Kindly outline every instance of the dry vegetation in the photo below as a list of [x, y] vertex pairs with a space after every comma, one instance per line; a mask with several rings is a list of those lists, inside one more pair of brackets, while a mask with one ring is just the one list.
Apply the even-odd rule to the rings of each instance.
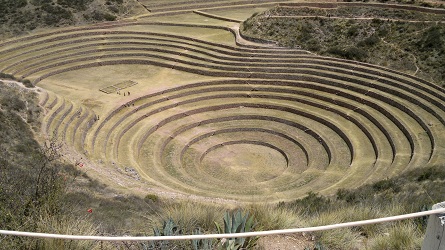
[[[272, 1], [261, 1], [255, 6], [249, 5], [250, 1], [230, 1], [230, 8], [220, 0], [187, 2], [138, 1], [146, 13], [130, 20], [40, 31], [0, 43], [0, 71], [2, 78], [22, 80], [30, 89], [3, 82], [0, 88], [1, 167], [0, 200], [6, 204], [0, 211], [0, 228], [58, 233], [110, 235], [153, 235], [211, 233], [222, 232], [214, 224], [223, 225], [226, 211], [245, 215], [254, 222], [248, 230], [267, 230], [321, 225], [380, 217], [424, 210], [443, 199], [445, 132], [445, 90], [427, 80], [392, 69], [392, 60], [381, 58], [389, 68], [350, 60], [318, 56], [303, 49], [278, 47], [270, 43], [262, 44], [244, 40], [237, 35], [236, 22], [229, 18], [249, 15], [264, 7], [273, 5]], [[418, 249], [426, 223], [423, 219], [269, 239], [247, 238], [241, 245], [269, 249], [274, 242], [285, 241], [283, 248], [320, 249]], [[352, 43], [365, 43], [369, 48], [365, 54], [377, 54], [377, 47], [390, 40], [379, 33], [381, 25], [394, 30], [399, 23], [380, 20], [407, 13], [385, 12], [362, 8], [372, 19], [361, 22], [343, 20], [350, 11], [337, 8], [339, 19], [329, 24], [328, 18], [304, 18], [297, 22], [301, 30], [290, 37], [334, 40], [353, 35]], [[10, 248], [73, 249], [160, 249], [162, 242], [111, 243], [35, 240], [7, 237], [1, 242]], [[218, 241], [165, 242], [164, 248], [201, 249], [227, 247]], [[260, 22], [271, 32], [284, 32], [273, 27], [287, 22], [273, 22], [273, 26], [259, 21], [265, 15], [281, 15], [281, 6], [250, 18], [244, 25], [261, 30]], [[55, 1], [52, 7], [89, 14], [95, 2], [75, 2]], [[425, 48], [436, 45], [428, 34], [442, 33], [442, 27], [424, 27], [416, 41]], [[317, 8], [287, 9], [289, 15], [320, 15]], [[423, 21], [443, 17], [415, 12], [409, 13]], [[367, 61], [354, 51], [341, 57]], [[317, 27], [323, 21], [326, 29], [304, 31], [302, 27]], [[126, 1], [110, 1], [105, 6], [121, 7]], [[336, 39], [319, 35], [331, 29]], [[29, 6], [45, 5], [43, 1], [30, 1]], [[373, 28], [378, 37], [374, 41], [368, 29]], [[202, 13], [215, 13], [215, 19]], [[323, 46], [317, 52], [329, 53]], [[190, 12], [201, 7], [201, 13]], [[401, 27], [412, 29], [406, 22]], [[346, 35], [340, 27], [348, 27]]]
[[318, 54], [360, 61], [380, 65], [418, 76], [441, 85], [445, 84], [444, 74], [445, 70], [443, 65], [445, 46], [443, 22], [445, 21], [445, 9], [439, 9], [431, 14], [428, 8], [408, 6], [415, 9], [391, 8], [385, 8], [384, 4], [372, 4], [365, 7], [348, 3], [337, 6], [332, 5], [319, 9], [303, 5], [282, 5], [253, 16], [244, 22], [241, 29], [243, 34], [247, 36], [276, 41], [281, 45], [289, 47], [300, 47]]
[[0, 37], [5, 38], [12, 37], [25, 34], [37, 29], [41, 29], [68, 26], [107, 21], [113, 21], [128, 16], [144, 12], [145, 10], [140, 7], [136, 1], [130, 0], [0, 0]]

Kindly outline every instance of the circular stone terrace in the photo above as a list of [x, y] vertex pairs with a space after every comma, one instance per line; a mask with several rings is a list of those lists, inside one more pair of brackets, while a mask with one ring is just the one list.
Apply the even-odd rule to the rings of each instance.
[[42, 129], [48, 135], [56, 135], [91, 161], [102, 162], [104, 169], [134, 169], [147, 186], [181, 194], [245, 201], [278, 201], [295, 199], [309, 192], [333, 193], [339, 188], [350, 188], [399, 174], [410, 169], [444, 163], [445, 129], [445, 90], [420, 78], [378, 66], [338, 59], [317, 56], [303, 50], [280, 48], [271, 43], [260, 44], [244, 40], [237, 31], [238, 21], [245, 19], [255, 12], [274, 5], [274, 1], [261, 1], [256, 5], [246, 1], [231, 1], [231, 7], [219, 1], [198, 1], [187, 8], [182, 4], [167, 6], [158, 1], [151, 6], [153, 13], [130, 20], [80, 27], [57, 29], [0, 43], [0, 72], [28, 79], [43, 89], [41, 104], [47, 110]]

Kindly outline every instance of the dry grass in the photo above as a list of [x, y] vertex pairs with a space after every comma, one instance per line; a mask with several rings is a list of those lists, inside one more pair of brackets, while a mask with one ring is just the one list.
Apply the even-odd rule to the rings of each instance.
[[[358, 249], [361, 243], [364, 239], [359, 232], [352, 230], [349, 228], [342, 228], [340, 229], [336, 229], [319, 232], [314, 233], [317, 242], [320, 242], [322, 245], [329, 246], [329, 249]], [[306, 218], [305, 222], [307, 226], [318, 226], [334, 224], [345, 222], [349, 221], [348, 217], [338, 211], [334, 211], [332, 212], [326, 212], [322, 213], [317, 216]]]
[[423, 235], [415, 224], [410, 221], [398, 223], [389, 227], [381, 234], [372, 239], [368, 243], [368, 249], [373, 250], [382, 250], [386, 249], [403, 250], [411, 250], [420, 249], [422, 241], [424, 236]]
[[[315, 242], [331, 249], [419, 249], [423, 236], [419, 224], [411, 220], [406, 220], [399, 222], [381, 223], [362, 226], [315, 232]], [[319, 212], [305, 217], [302, 222], [305, 227], [320, 226], [386, 217], [407, 213], [403, 204], [395, 203], [388, 201], [388, 204], [361, 205], [361, 204], [343, 206], [339, 204], [336, 206], [332, 204], [327, 204], [328, 210]]]
[[251, 212], [249, 213], [256, 219], [258, 223], [257, 230], [272, 230], [285, 229], [299, 227], [303, 226], [304, 219], [298, 212], [273, 205], [260, 204], [249, 205], [246, 209]]
[[216, 206], [209, 204], [198, 203], [192, 202], [182, 202], [178, 203], [174, 203], [166, 204], [160, 214], [160, 224], [170, 218], [183, 229], [183, 234], [193, 234], [194, 230], [200, 228], [202, 232], [210, 232], [215, 229], [215, 222], [222, 223], [222, 219], [224, 214], [224, 208], [220, 206]]
[[[39, 232], [68, 235], [97, 235], [98, 231], [98, 228], [88, 216], [80, 217], [76, 217], [68, 215], [51, 216], [42, 213], [38, 225], [38, 232]], [[98, 243], [94, 241], [74, 240], [68, 240], [47, 238], [45, 239], [37, 240], [37, 243], [41, 249], [55, 250], [64, 249], [99, 249]]]

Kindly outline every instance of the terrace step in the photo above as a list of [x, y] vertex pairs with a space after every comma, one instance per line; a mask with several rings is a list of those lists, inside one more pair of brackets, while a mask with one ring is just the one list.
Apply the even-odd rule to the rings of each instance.
[[63, 141], [69, 145], [75, 146], [75, 149], [81, 152], [85, 151], [84, 141], [88, 131], [95, 121], [96, 116], [93, 112], [86, 108], [75, 104], [49, 91], [47, 91], [48, 100], [44, 106], [46, 114], [43, 119], [42, 126], [44, 132], [49, 136], [53, 136]]
[[[225, 27], [196, 24], [183, 24], [150, 21], [113, 23], [88, 27], [68, 28], [48, 33], [46, 37], [39, 34], [21, 38], [17, 44], [8, 41], [0, 44], [2, 71], [31, 79], [36, 83], [61, 73], [108, 65], [153, 65], [196, 74], [212, 80], [184, 84], [130, 99], [118, 104], [97, 122], [95, 113], [91, 109], [50, 92], [40, 98], [46, 114], [42, 127], [47, 134], [54, 134], [88, 156], [127, 165], [137, 170], [139, 175], [153, 184], [175, 192], [235, 199], [252, 200], [254, 196], [272, 200], [283, 199], [314, 190], [332, 194], [337, 188], [354, 187], [378, 179], [389, 177], [421, 165], [442, 164], [445, 150], [445, 90], [421, 79], [378, 66], [338, 59], [316, 56], [301, 50], [235, 46], [198, 39], [191, 34], [173, 33], [178, 27], [229, 30]], [[220, 5], [220, 1], [199, 1], [197, 5]], [[151, 27], [166, 28], [160, 32], [145, 32]], [[277, 166], [273, 166], [264, 155], [274, 158]], [[261, 168], [243, 163], [256, 161]], [[236, 188], [226, 190], [226, 184]], [[239, 154], [248, 155], [244, 159]], [[262, 154], [255, 155], [255, 150]]]

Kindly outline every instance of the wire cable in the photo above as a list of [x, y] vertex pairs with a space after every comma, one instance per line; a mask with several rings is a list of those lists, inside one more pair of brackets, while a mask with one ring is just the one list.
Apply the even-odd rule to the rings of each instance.
[[150, 236], [142, 237], [120, 236], [93, 236], [71, 235], [52, 234], [27, 232], [3, 230], [0, 230], [0, 234], [14, 236], [19, 236], [43, 238], [50, 238], [72, 240], [85, 240], [108, 241], [146, 241], [169, 240], [184, 240], [199, 239], [222, 238], [232, 238], [249, 237], [296, 233], [321, 231], [341, 228], [388, 222], [401, 220], [437, 214], [445, 214], [445, 208], [440, 209], [438, 209], [420, 212], [387, 217], [367, 220], [351, 222], [329, 225], [312, 227], [277, 230], [252, 232], [229, 234], [218, 234], [196, 235], [165, 236]]

